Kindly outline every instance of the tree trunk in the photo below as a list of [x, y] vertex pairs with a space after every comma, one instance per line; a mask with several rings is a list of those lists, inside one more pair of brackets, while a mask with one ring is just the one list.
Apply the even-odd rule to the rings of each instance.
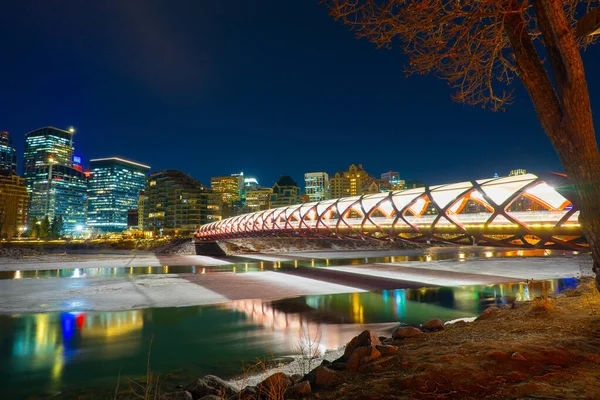
[[572, 181], [575, 183], [579, 199], [580, 214], [579, 221], [584, 234], [590, 246], [593, 262], [593, 270], [596, 275], [595, 281], [596, 287], [600, 292], [600, 154], [596, 153], [595, 157], [591, 159], [587, 159], [581, 156], [567, 160], [562, 160], [566, 171]]
[[587, 83], [579, 49], [574, 37], [573, 30], [566, 17], [562, 2], [551, 0], [532, 0], [538, 26], [543, 36], [545, 46], [556, 88], [553, 85], [549, 75], [529, 35], [525, 19], [515, 0], [510, 0], [507, 4], [507, 13], [505, 19], [505, 31], [513, 48], [520, 79], [529, 93], [542, 126], [553, 145], [570, 180], [575, 186], [579, 201], [580, 213], [579, 219], [582, 230], [588, 241], [592, 255], [596, 277], [596, 287], [600, 292], [600, 155], [596, 141]]

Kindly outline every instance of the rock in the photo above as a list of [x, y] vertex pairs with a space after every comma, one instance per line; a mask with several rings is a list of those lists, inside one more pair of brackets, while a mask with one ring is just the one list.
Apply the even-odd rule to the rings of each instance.
[[297, 383], [301, 381], [303, 377], [303, 375], [299, 374], [292, 374], [290, 377], [293, 383]]
[[198, 400], [223, 400], [222, 397], [214, 395], [208, 395], [206, 396], [205, 396]]
[[257, 391], [256, 387], [251, 386], [247, 386], [238, 393], [233, 395], [226, 399], [229, 400], [256, 400], [258, 397]]
[[360, 334], [353, 338], [347, 345], [342, 358], [348, 359], [349, 356], [359, 347], [380, 345], [381, 343], [377, 335], [371, 331], [365, 330]]
[[302, 397], [308, 395], [312, 393], [311, 387], [308, 381], [303, 381], [292, 386], [288, 387], [284, 394], [285, 399], [298, 397]]
[[389, 356], [385, 357], [382, 357], [359, 367], [359, 371], [364, 372], [368, 372], [381, 371], [387, 369], [390, 365], [394, 363], [397, 358], [394, 356]]
[[191, 393], [187, 391], [178, 391], [180, 392], [175, 392], [167, 393], [161, 396], [160, 396], [159, 400], [192, 400], [193, 398]]
[[482, 312], [476, 319], [477, 320], [481, 320], [486, 319], [500, 311], [498, 307], [494, 306], [491, 306]]
[[264, 395], [270, 398], [280, 398], [285, 391], [292, 383], [291, 379], [283, 372], [277, 372], [264, 380], [257, 385], [256, 388], [259, 394], [259, 396]]
[[354, 351], [350, 356], [348, 361], [347, 366], [348, 371], [358, 371], [359, 367], [372, 361], [380, 357], [381, 357], [381, 353], [374, 347], [368, 346], [364, 346], [356, 349]]
[[316, 387], [323, 388], [328, 388], [339, 384], [343, 382], [344, 378], [341, 372], [336, 371], [331, 369], [327, 367], [317, 367], [314, 371], [314, 382]]
[[439, 319], [432, 319], [422, 324], [422, 329], [426, 331], [436, 331], [443, 330], [444, 328], [444, 322]]
[[207, 375], [202, 378], [199, 378], [195, 381], [185, 387], [185, 390], [192, 394], [194, 400], [199, 399], [208, 395], [215, 395], [228, 398], [238, 393], [237, 391], [233, 386], [216, 376], [211, 375]]
[[401, 339], [417, 337], [423, 335], [423, 333], [420, 329], [413, 327], [399, 327], [401, 328], [396, 328], [392, 333], [392, 337], [395, 339]]
[[399, 349], [397, 346], [389, 345], [379, 345], [375, 347], [381, 354], [382, 356], [396, 353]]
[[338, 371], [345, 371], [347, 368], [347, 363], [343, 362], [334, 362], [327, 367], [329, 368]]

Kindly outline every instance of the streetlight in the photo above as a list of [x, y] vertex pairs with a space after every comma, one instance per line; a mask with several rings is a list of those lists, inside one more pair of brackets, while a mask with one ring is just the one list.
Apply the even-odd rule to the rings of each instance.
[[600, 7], [598, 7], [587, 13], [581, 18], [577, 21], [577, 25], [575, 35], [577, 38], [581, 38], [585, 36], [589, 36], [596, 35], [600, 34]]

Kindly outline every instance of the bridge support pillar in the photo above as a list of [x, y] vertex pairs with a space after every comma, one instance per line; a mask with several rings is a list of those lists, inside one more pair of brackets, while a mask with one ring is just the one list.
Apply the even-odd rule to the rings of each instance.
[[226, 256], [227, 254], [219, 244], [215, 241], [195, 241], [195, 249], [196, 255], [219, 256]]

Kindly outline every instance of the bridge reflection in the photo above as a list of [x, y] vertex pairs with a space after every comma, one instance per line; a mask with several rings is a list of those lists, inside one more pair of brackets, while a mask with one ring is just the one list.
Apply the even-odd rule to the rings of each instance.
[[435, 241], [459, 244], [481, 244], [535, 248], [559, 248], [582, 249], [587, 248], [578, 220], [579, 212], [574, 196], [566, 178], [558, 173], [541, 176], [527, 174], [511, 177], [486, 179], [474, 181], [313, 202], [246, 214], [205, 225], [199, 228], [195, 235], [196, 242], [222, 240], [238, 238], [275, 237], [366, 239], [422, 242]]

